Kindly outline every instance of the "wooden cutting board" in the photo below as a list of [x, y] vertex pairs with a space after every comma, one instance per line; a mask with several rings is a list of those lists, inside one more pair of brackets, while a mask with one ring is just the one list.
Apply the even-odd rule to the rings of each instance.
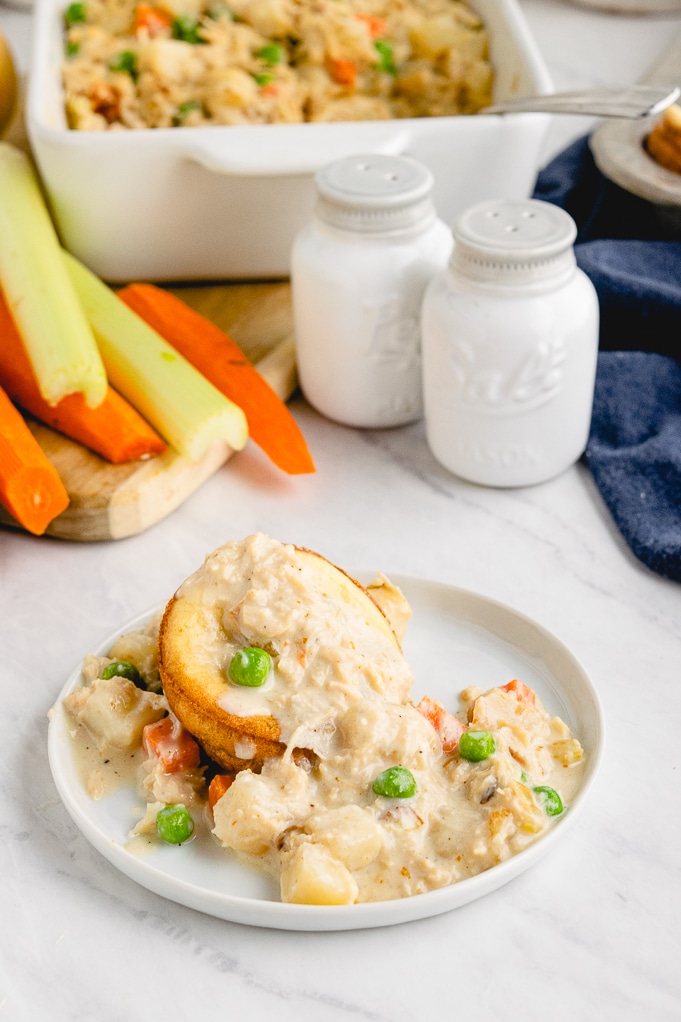
[[[120, 539], [142, 532], [172, 512], [227, 461], [233, 452], [225, 443], [217, 442], [199, 463], [172, 452], [143, 461], [114, 466], [85, 448], [37, 422], [29, 421], [29, 426], [62, 479], [70, 498], [69, 507], [51, 523], [47, 535], [70, 540], [89, 541]], [[297, 386], [290, 287], [286, 282], [273, 283], [236, 283], [169, 286], [169, 290], [228, 333], [246, 354], [281, 398], [287, 401]], [[19, 108], [4, 139], [31, 154], [22, 114], [25, 82], [20, 82]], [[21, 529], [19, 524], [0, 504], [0, 525]]]
[[[216, 442], [200, 462], [194, 462], [171, 451], [145, 460], [114, 466], [83, 447], [41, 424], [29, 421], [30, 428], [62, 479], [70, 498], [70, 505], [48, 527], [46, 534], [67, 540], [90, 541], [120, 539], [142, 532], [171, 513], [226, 462], [233, 452], [223, 441]], [[189, 286], [173, 286], [168, 289], [224, 329], [240, 346], [280, 397], [286, 401], [297, 386], [289, 283], [251, 283]], [[0, 505], [0, 524], [20, 528], [15, 519]]]

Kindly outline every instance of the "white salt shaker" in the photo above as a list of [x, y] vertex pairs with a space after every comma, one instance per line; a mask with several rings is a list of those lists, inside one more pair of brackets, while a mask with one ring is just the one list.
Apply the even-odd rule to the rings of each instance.
[[448, 268], [431, 282], [424, 298], [422, 316], [424, 408], [428, 446], [438, 461], [452, 473], [475, 483], [503, 487], [531, 485], [553, 478], [578, 460], [586, 446], [591, 418], [598, 346], [599, 312], [597, 296], [590, 279], [576, 266], [573, 245], [577, 229], [570, 215], [554, 205], [536, 200], [491, 200], [475, 205], [461, 213], [453, 227], [454, 246]]
[[433, 177], [427, 168], [411, 158], [385, 155], [359, 155], [337, 160], [321, 169], [316, 176], [317, 201], [313, 220], [297, 235], [292, 249], [291, 282], [299, 380], [305, 397], [320, 413], [342, 424], [365, 428], [398, 426], [420, 418], [423, 412], [420, 340], [420, 309], [425, 287], [434, 274], [445, 267], [452, 247], [451, 231], [437, 218], [432, 200]]

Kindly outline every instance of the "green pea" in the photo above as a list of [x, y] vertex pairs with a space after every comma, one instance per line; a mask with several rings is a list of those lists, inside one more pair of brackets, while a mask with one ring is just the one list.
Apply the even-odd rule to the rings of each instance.
[[414, 776], [408, 769], [401, 766], [395, 766], [387, 769], [377, 776], [372, 786], [372, 791], [377, 795], [389, 798], [407, 798], [413, 796], [416, 790], [416, 782]]
[[272, 659], [265, 650], [254, 647], [248, 647], [238, 651], [233, 657], [230, 663], [228, 672], [230, 680], [238, 685], [249, 687], [261, 687], [267, 679], [272, 667]]
[[461, 757], [467, 761], [476, 762], [482, 761], [490, 757], [495, 751], [495, 743], [493, 735], [489, 732], [484, 730], [467, 730], [460, 736], [459, 743], [459, 752]]
[[180, 103], [173, 119], [174, 123], [178, 125], [182, 123], [190, 113], [197, 111], [201, 111], [202, 107], [201, 103], [196, 100], [191, 100]]
[[138, 76], [137, 57], [136, 53], [130, 50], [125, 50], [118, 54], [109, 64], [109, 69], [114, 72], [129, 74], [133, 81], [136, 81]]
[[397, 76], [397, 68], [394, 59], [393, 49], [390, 43], [383, 40], [378, 40], [374, 42], [374, 47], [378, 53], [379, 59], [377, 66], [378, 70], [393, 76]]
[[277, 43], [268, 43], [262, 47], [257, 51], [256, 56], [261, 59], [270, 66], [273, 66], [283, 62], [285, 56], [283, 47]]
[[66, 29], [76, 24], [85, 23], [87, 14], [85, 3], [79, 2], [74, 2], [68, 6], [64, 13], [64, 22]]
[[116, 677], [123, 677], [133, 682], [138, 688], [147, 689], [147, 684], [136, 666], [128, 661], [116, 660], [104, 667], [101, 673], [101, 678], [107, 680]]
[[71, 58], [77, 55], [80, 49], [80, 43], [76, 42], [77, 41], [68, 40], [65, 45], [65, 54], [67, 58]]
[[188, 15], [183, 15], [174, 19], [172, 23], [172, 34], [173, 38], [193, 44], [200, 44], [206, 42], [199, 34], [200, 24], [198, 20]]
[[157, 832], [160, 838], [164, 841], [171, 844], [180, 844], [188, 840], [194, 832], [194, 822], [192, 816], [183, 804], [170, 804], [165, 806], [158, 812], [156, 820]]
[[253, 77], [256, 83], [260, 88], [268, 84], [274, 80], [274, 75], [266, 73], [261, 74], [255, 73]]
[[545, 811], [548, 816], [558, 816], [565, 810], [560, 796], [556, 790], [548, 786], [538, 786], [533, 788], [534, 793], [538, 795]]

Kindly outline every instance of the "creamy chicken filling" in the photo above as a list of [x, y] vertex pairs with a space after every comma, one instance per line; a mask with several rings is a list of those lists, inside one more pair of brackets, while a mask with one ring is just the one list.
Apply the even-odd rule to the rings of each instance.
[[[306, 606], [301, 591], [294, 598], [295, 611], [282, 600], [263, 601], [255, 564], [236, 565], [249, 581], [244, 593], [223, 608], [233, 637], [236, 621], [244, 643], [261, 648], [272, 642], [273, 629], [284, 642], [267, 682], [253, 689], [229, 681], [224, 649], [209, 651], [225, 664], [224, 704], [235, 714], [270, 713], [284, 720], [287, 745], [284, 755], [267, 760], [259, 774], [247, 768], [232, 776], [211, 762], [172, 714], [159, 687], [155, 621], [144, 631], [123, 636], [105, 658], [85, 658], [82, 683], [64, 702], [74, 722], [74, 745], [85, 783], [93, 797], [105, 797], [114, 784], [133, 784], [146, 809], [130, 835], [180, 844], [191, 838], [195, 826], [207, 826], [224, 849], [279, 879], [282, 900], [290, 903], [347, 904], [405, 897], [437, 889], [487, 870], [526, 848], [567, 811], [579, 783], [584, 751], [566, 723], [548, 711], [534, 691], [515, 678], [485, 692], [471, 686], [463, 691], [454, 712], [425, 697], [416, 707], [409, 699], [411, 676], [401, 667], [398, 646], [375, 669], [376, 685], [358, 685], [356, 653], [340, 640], [318, 638], [314, 653], [307, 642], [305, 669], [300, 664], [299, 606]], [[375, 583], [404, 626], [410, 612], [403, 596], [381, 576]], [[208, 558], [206, 573], [182, 587], [185, 595], [216, 574]], [[121, 662], [137, 669], [140, 679], [126, 678]], [[168, 806], [176, 815], [177, 828], [167, 830]], [[210, 598], [225, 597], [222, 582]], [[377, 649], [386, 652], [384, 639], [377, 640]], [[308, 688], [317, 694], [306, 704]]]

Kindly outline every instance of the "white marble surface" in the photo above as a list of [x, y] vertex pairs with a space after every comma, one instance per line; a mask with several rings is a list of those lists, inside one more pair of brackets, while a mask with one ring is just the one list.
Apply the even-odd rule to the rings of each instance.
[[[681, 908], [678, 726], [681, 721], [681, 587], [650, 573], [629, 554], [601, 502], [588, 472], [581, 464], [547, 485], [505, 493], [468, 485], [444, 473], [428, 454], [421, 425], [386, 432], [357, 432], [324, 421], [299, 400], [293, 406], [319, 466], [314, 478], [282, 479], [253, 447], [234, 459], [176, 513], [144, 535], [116, 543], [81, 546], [0, 531], [1, 827], [0, 1019], [60, 1022], [189, 1019], [367, 1020], [418, 1022], [428, 1017], [497, 1020], [677, 1020], [681, 1018], [680, 931]], [[61, 806], [50, 776], [46, 752], [47, 710], [80, 657], [132, 615], [165, 600], [211, 548], [257, 529], [317, 549], [339, 563], [421, 575], [470, 588], [512, 604], [556, 633], [583, 662], [600, 692], [607, 722], [607, 748], [603, 768], [585, 811], [565, 840], [534, 868], [492, 895], [447, 915], [392, 928], [321, 935], [260, 930], [219, 921], [151, 895], [118, 873], [86, 842]], [[679, 25], [675, 19], [616, 18], [545, 0], [524, 0], [524, 7], [559, 87], [635, 80]], [[0, 7], [0, 24], [25, 62], [28, 17]], [[584, 129], [573, 119], [553, 124], [547, 152]]]

